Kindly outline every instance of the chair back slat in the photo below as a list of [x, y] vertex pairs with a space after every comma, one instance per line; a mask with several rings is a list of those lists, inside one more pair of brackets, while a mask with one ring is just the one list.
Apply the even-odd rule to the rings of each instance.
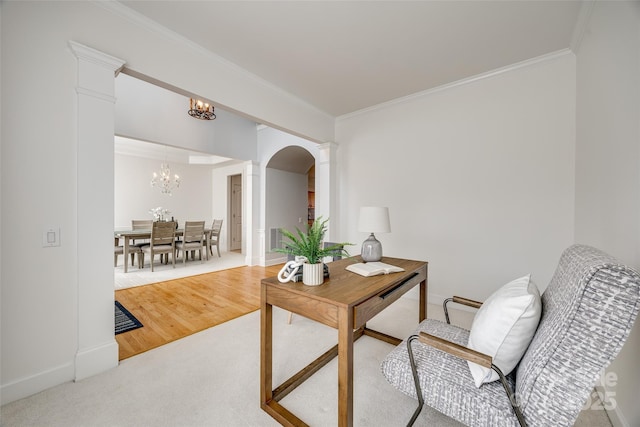
[[152, 229], [153, 220], [132, 220], [131, 225], [132, 230], [138, 230], [143, 229], [147, 230]]
[[573, 245], [563, 253], [551, 282], [542, 295], [543, 312], [536, 334], [517, 368], [516, 381], [516, 395], [529, 426], [565, 425], [571, 427], [598, 379], [601, 372], [617, 355], [630, 332], [640, 307], [640, 276], [637, 272], [597, 249], [582, 245]]
[[174, 244], [175, 239], [175, 235], [176, 223], [171, 221], [167, 222], [158, 221], [153, 223], [151, 237], [151, 246], [170, 245]]
[[211, 233], [212, 236], [217, 236], [220, 234], [222, 226], [223, 220], [221, 219], [215, 219], [213, 222], [211, 230], [212, 230]]
[[199, 242], [202, 244], [204, 237], [205, 221], [185, 221], [184, 234], [183, 234], [185, 242]]

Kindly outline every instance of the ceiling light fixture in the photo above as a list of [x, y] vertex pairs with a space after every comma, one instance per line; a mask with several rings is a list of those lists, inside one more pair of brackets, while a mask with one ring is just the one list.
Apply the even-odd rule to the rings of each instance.
[[190, 108], [188, 114], [193, 117], [203, 120], [213, 120], [217, 117], [214, 113], [214, 106], [201, 100], [190, 98]]
[[168, 163], [162, 163], [161, 166], [160, 173], [153, 172], [153, 177], [151, 181], [151, 186], [156, 187], [160, 189], [161, 193], [165, 194], [172, 195], [172, 190], [179, 187], [180, 183], [180, 178], [176, 173], [172, 178], [170, 168]]

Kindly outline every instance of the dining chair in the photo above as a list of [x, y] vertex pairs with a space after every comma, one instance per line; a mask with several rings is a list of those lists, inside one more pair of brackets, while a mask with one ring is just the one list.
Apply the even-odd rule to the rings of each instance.
[[202, 260], [202, 253], [205, 252], [206, 259], [208, 260], [208, 252], [206, 246], [206, 241], [204, 235], [205, 221], [186, 221], [184, 226], [183, 239], [176, 242], [176, 254], [182, 251], [183, 265], [186, 264], [186, 260], [190, 251], [199, 251], [199, 256], [201, 262]]
[[173, 268], [175, 268], [175, 237], [176, 223], [172, 221], [165, 222], [161, 221], [153, 222], [149, 246], [144, 246], [142, 249], [143, 253], [149, 253], [150, 257], [151, 271], [154, 272], [154, 259], [156, 254], [171, 254]]
[[[221, 228], [222, 228], [223, 220], [221, 219], [214, 219], [209, 237], [209, 248], [208, 248], [210, 255], [214, 256], [213, 255], [212, 247], [215, 245], [217, 249], [218, 257], [220, 257], [220, 251], [219, 247]], [[206, 239], [203, 244], [207, 245]]]
[[[131, 261], [131, 265], [133, 266], [134, 258], [135, 253], [138, 253], [140, 257], [142, 254], [142, 248], [149, 245], [149, 239], [133, 239], [130, 246]], [[131, 220], [131, 230], [149, 230], [152, 228], [153, 220]], [[134, 247], [140, 249], [135, 251]], [[141, 263], [139, 259], [139, 264]]]
[[124, 253], [124, 247], [119, 245], [119, 238], [115, 236], [114, 241], [114, 267], [118, 267], [117, 266], [118, 255], [120, 255]]
[[[114, 237], [114, 267], [117, 267], [118, 256], [124, 254], [124, 247], [119, 244], [119, 237]], [[138, 247], [129, 247], [129, 252], [131, 253], [132, 261], [136, 253], [138, 256], [138, 267], [142, 269], [143, 263], [142, 250]], [[126, 262], [126, 259], [123, 261]]]

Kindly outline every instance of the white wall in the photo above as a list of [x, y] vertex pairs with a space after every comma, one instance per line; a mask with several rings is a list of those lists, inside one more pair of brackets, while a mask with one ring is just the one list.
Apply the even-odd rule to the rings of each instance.
[[217, 117], [214, 121], [197, 120], [188, 115], [189, 98], [139, 79], [120, 73], [116, 79], [116, 134], [140, 140], [189, 149], [195, 151], [242, 160], [257, 160], [257, 131], [255, 122], [218, 108], [215, 111]]
[[[304, 232], [307, 227], [307, 215], [308, 183], [307, 175], [288, 172], [270, 168], [266, 168], [266, 243], [267, 251], [270, 247], [270, 230], [273, 228], [285, 228], [296, 235], [296, 228]], [[278, 259], [285, 255], [277, 254]]]
[[360, 206], [386, 206], [390, 207], [391, 233], [376, 236], [382, 242], [384, 255], [429, 261], [429, 291], [432, 302], [455, 294], [483, 300], [499, 286], [517, 277], [530, 273], [541, 290], [547, 286], [562, 250], [573, 242], [574, 198], [575, 60], [573, 54], [567, 53], [466, 84], [413, 97], [381, 109], [341, 118], [337, 124], [340, 222], [340, 236], [359, 245], [368, 235], [357, 231], [357, 213]]
[[[610, 253], [628, 264], [640, 270], [640, 2], [595, 2], [577, 52], [577, 133], [576, 164], [576, 241], [593, 245]], [[640, 426], [640, 407], [637, 400], [640, 392], [640, 321], [636, 321], [630, 337], [618, 357], [607, 371], [618, 380], [607, 386], [607, 393], [611, 400], [607, 405], [615, 409], [609, 415], [615, 425]]]
[[205, 220], [209, 227], [213, 219], [212, 209], [215, 203], [219, 203], [219, 199], [226, 196], [226, 192], [217, 194], [214, 201], [212, 183], [212, 167], [203, 165], [193, 165], [174, 163], [169, 162], [172, 173], [178, 174], [181, 179], [180, 187], [174, 190], [171, 195], [161, 193], [158, 188], [151, 187], [150, 182], [153, 172], [158, 172], [161, 164], [158, 160], [119, 154], [115, 154], [115, 198], [114, 205], [115, 225], [116, 229], [130, 229], [132, 219], [154, 219], [149, 210], [156, 207], [162, 207], [170, 210], [172, 216], [179, 222], [181, 227], [185, 221]]

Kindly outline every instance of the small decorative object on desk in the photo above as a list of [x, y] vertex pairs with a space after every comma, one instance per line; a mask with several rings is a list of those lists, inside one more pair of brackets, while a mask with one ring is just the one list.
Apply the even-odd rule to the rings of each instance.
[[[298, 269], [291, 279], [291, 281], [296, 282], [303, 282], [303, 271], [302, 269]], [[325, 264], [323, 264], [323, 276], [325, 280], [329, 278], [330, 277], [329, 272], [328, 266]]]
[[349, 265], [345, 268], [350, 271], [358, 274], [365, 277], [392, 273], [405, 271], [403, 268], [380, 262], [369, 262], [365, 263], [361, 263], [353, 264]]
[[[318, 285], [323, 283], [324, 279], [324, 269], [323, 258], [341, 255], [349, 256], [348, 252], [343, 247], [353, 243], [338, 243], [325, 248], [323, 246], [323, 241], [327, 228], [328, 219], [323, 221], [320, 216], [308, 229], [306, 234], [296, 228], [296, 234], [285, 229], [281, 229], [283, 236], [290, 241], [284, 243], [284, 248], [276, 248], [274, 251], [298, 257], [305, 257], [307, 262], [296, 262], [290, 261], [283, 269], [290, 267], [298, 268], [302, 266], [303, 277], [302, 277], [304, 285]], [[289, 281], [295, 277], [295, 273], [287, 275]], [[314, 271], [313, 264], [318, 264]], [[295, 262], [295, 266], [289, 264]]]

